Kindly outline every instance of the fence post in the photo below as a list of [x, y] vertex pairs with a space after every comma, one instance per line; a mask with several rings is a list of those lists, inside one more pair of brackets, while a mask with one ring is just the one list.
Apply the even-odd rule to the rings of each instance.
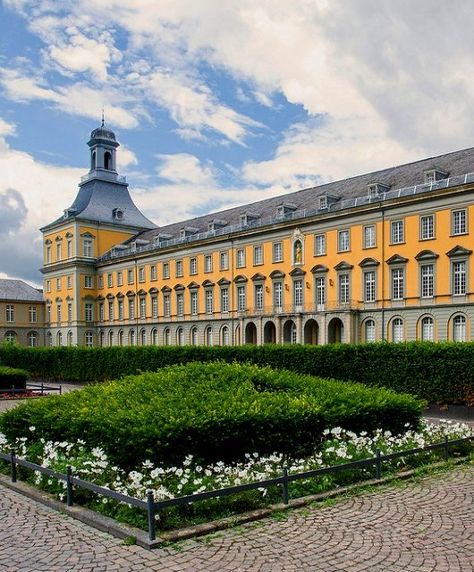
[[41, 394], [43, 397], [44, 393], [44, 384], [45, 383], [41, 382]]
[[449, 436], [445, 435], [444, 444], [444, 460], [447, 461], [448, 461], [449, 455], [449, 450], [448, 437]]
[[287, 505], [289, 501], [288, 477], [288, 471], [287, 467], [283, 467], [282, 478], [282, 482], [283, 502], [286, 506]]
[[381, 454], [380, 449], [377, 449], [376, 452], [376, 479], [380, 479], [381, 477]]
[[59, 395], [62, 395], [62, 385], [59, 385]]
[[156, 534], [155, 511], [155, 504], [153, 491], [149, 490], [147, 492], [147, 506], [148, 524], [148, 528], [149, 540], [152, 541], [156, 539]]
[[11, 449], [10, 453], [11, 473], [11, 481], [15, 483], [17, 480], [17, 469], [15, 461], [15, 449]]
[[67, 506], [69, 507], [73, 506], [73, 495], [72, 474], [72, 469], [70, 465], [67, 466], [66, 477], [66, 484], [67, 502]]

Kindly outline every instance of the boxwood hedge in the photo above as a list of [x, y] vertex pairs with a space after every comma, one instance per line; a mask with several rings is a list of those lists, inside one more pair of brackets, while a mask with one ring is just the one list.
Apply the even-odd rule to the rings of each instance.
[[224, 347], [156, 347], [152, 346], [136, 347], [86, 348], [82, 347], [38, 348], [24, 348], [12, 345], [0, 347], [0, 364], [29, 369], [38, 378], [77, 381], [91, 381], [117, 378], [122, 375], [157, 369], [168, 365], [193, 361], [212, 361], [218, 359], [229, 362], [244, 361], [321, 377], [358, 381], [373, 386], [383, 386], [418, 396], [432, 402], [457, 403], [474, 403], [474, 343], [440, 343], [416, 342], [393, 344], [384, 342], [372, 344], [344, 344], [317, 346], [279, 345]]
[[422, 403], [412, 397], [387, 390], [299, 375], [288, 371], [278, 371], [249, 364], [231, 364], [215, 362], [170, 366], [157, 372], [149, 372], [115, 381], [88, 386], [60, 397], [51, 397], [23, 404], [0, 416], [0, 430], [10, 438], [19, 438], [75, 441], [83, 438], [89, 447], [101, 446], [114, 462], [125, 468], [130, 468], [147, 459], [157, 462], [177, 463], [190, 453], [204, 462], [240, 460], [246, 452], [270, 453], [275, 451], [300, 455], [313, 450], [320, 441], [323, 429], [338, 426], [356, 431], [370, 431], [378, 427], [400, 433], [407, 424], [415, 428], [421, 415]]

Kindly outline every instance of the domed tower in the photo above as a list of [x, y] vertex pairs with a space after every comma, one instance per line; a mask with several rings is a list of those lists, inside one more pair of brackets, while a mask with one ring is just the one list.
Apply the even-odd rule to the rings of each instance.
[[78, 193], [72, 205], [66, 209], [61, 217], [40, 229], [43, 234], [44, 260], [42, 270], [44, 277], [44, 296], [46, 303], [46, 345], [95, 345], [101, 316], [99, 299], [101, 292], [98, 268], [105, 253], [142, 232], [155, 228], [154, 224], [144, 216], [132, 201], [125, 177], [118, 175], [116, 168], [116, 152], [119, 145], [114, 132], [105, 126], [102, 119], [102, 124], [92, 131], [88, 143], [90, 151], [90, 171], [81, 178]]

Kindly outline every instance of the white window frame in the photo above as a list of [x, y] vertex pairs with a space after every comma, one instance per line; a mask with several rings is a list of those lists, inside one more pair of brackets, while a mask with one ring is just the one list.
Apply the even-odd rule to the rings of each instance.
[[364, 301], [368, 303], [374, 303], [376, 300], [376, 270], [367, 270], [363, 272], [364, 282]]
[[452, 260], [452, 291], [454, 296], [462, 296], [466, 295], [467, 281], [467, 260]]
[[228, 270], [229, 268], [229, 258], [228, 251], [221, 251], [220, 254], [220, 270]]
[[464, 209], [456, 209], [452, 210], [452, 230], [451, 235], [462, 235], [467, 233], [468, 226], [467, 215], [467, 209], [463, 208]]
[[245, 249], [241, 248], [243, 249], [237, 249], [236, 254], [236, 267], [239, 268], [244, 268], [245, 266]]
[[326, 234], [324, 233], [314, 234], [314, 255], [317, 256], [321, 256], [326, 255]]
[[273, 263], [278, 263], [283, 262], [283, 243], [280, 241], [276, 242], [274, 242], [272, 246], [272, 259]]
[[338, 231], [338, 252], [346, 252], [350, 251], [350, 230], [348, 229], [342, 229]]
[[404, 220], [402, 219], [391, 221], [391, 230], [390, 232], [391, 244], [401, 244], [405, 242]]
[[420, 215], [420, 240], [430, 240], [435, 238], [435, 214], [429, 214], [427, 215]]
[[420, 267], [420, 290], [421, 298], [434, 298], [435, 273], [434, 268], [434, 264], [430, 263], [431, 264], [422, 264]]
[[262, 265], [264, 261], [263, 254], [263, 247], [262, 245], [258, 245], [253, 247], [253, 266]]
[[405, 298], [405, 268], [391, 268], [391, 299], [394, 301], [399, 301]]
[[364, 239], [363, 247], [364, 249], [375, 248], [376, 246], [376, 226], [374, 225], [367, 225], [363, 227]]

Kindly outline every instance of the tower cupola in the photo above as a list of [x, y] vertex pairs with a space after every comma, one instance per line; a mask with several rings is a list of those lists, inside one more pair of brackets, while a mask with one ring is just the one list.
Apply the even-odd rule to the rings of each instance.
[[119, 145], [114, 132], [106, 127], [104, 123], [104, 118], [102, 118], [101, 126], [92, 131], [88, 143], [90, 150], [90, 172], [97, 171], [108, 171], [116, 174], [116, 150]]

